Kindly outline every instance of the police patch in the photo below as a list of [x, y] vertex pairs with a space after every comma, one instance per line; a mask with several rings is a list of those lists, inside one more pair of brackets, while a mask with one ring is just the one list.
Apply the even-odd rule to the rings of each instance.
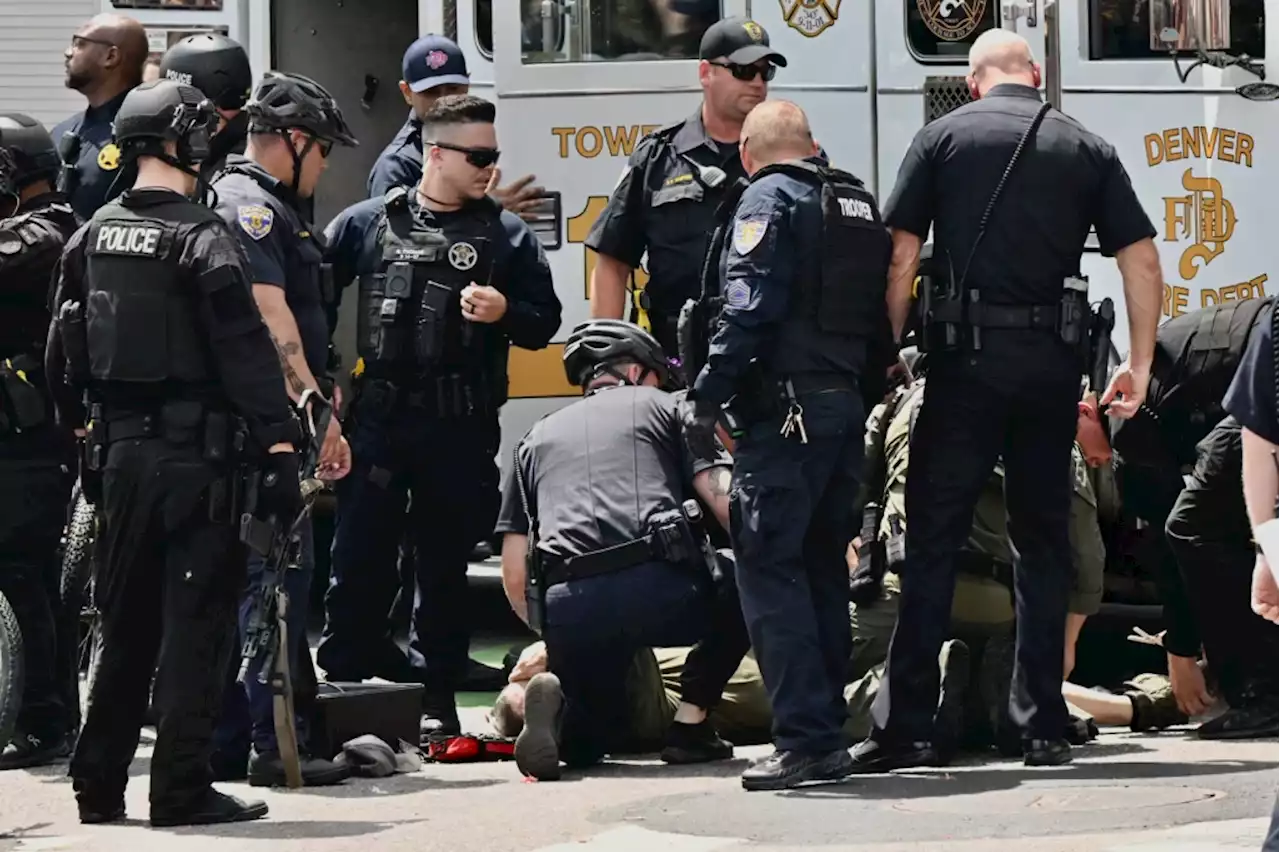
[[274, 215], [270, 208], [260, 205], [245, 205], [237, 207], [237, 220], [243, 230], [255, 241], [260, 240], [270, 233], [273, 225]]
[[476, 265], [478, 258], [478, 251], [468, 242], [459, 242], [451, 246], [448, 253], [448, 259], [453, 267], [461, 271], [469, 270]]
[[117, 169], [119, 165], [120, 155], [119, 149], [114, 143], [110, 143], [101, 149], [97, 158], [97, 164], [101, 169], [109, 171]]
[[729, 283], [725, 291], [725, 305], [738, 309], [745, 308], [750, 303], [751, 295], [751, 291], [749, 285], [744, 281], [740, 280], [736, 280]]
[[761, 242], [766, 234], [769, 224], [767, 219], [757, 218], [736, 221], [734, 225], [733, 244], [736, 251], [741, 255], [746, 255], [753, 251]]

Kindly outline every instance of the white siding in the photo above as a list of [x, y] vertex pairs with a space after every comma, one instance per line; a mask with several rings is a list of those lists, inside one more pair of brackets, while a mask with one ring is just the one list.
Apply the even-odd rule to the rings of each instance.
[[50, 129], [65, 118], [84, 109], [86, 104], [82, 95], [64, 86], [64, 52], [73, 33], [99, 10], [98, 0], [0, 0], [0, 111], [25, 113], [44, 123]]

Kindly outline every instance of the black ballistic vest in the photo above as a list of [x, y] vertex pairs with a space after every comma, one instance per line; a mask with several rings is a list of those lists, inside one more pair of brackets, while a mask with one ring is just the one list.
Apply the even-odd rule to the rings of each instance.
[[753, 176], [752, 183], [770, 174], [785, 174], [806, 183], [819, 185], [822, 210], [821, 231], [812, 242], [819, 248], [819, 256], [801, 260], [796, 291], [792, 293], [788, 317], [784, 321], [772, 361], [772, 371], [782, 374], [813, 372], [860, 373], [872, 348], [883, 342], [888, 325], [885, 297], [892, 244], [874, 199], [859, 179], [843, 171], [805, 161], [793, 161], [765, 167]]
[[499, 208], [486, 200], [473, 204], [466, 213], [439, 220], [424, 208], [411, 209], [405, 189], [397, 186], [386, 195], [386, 212], [377, 232], [381, 258], [377, 272], [360, 276], [357, 348], [368, 375], [403, 381], [457, 373], [490, 384], [490, 390], [505, 393], [506, 339], [490, 324], [466, 322], [461, 313], [461, 291], [472, 283], [503, 287], [494, 277], [497, 241], [505, 239]]
[[221, 220], [213, 210], [173, 195], [155, 201], [125, 198], [113, 200], [95, 212], [84, 238], [85, 278], [85, 325], [88, 368], [90, 382], [143, 386], [190, 385], [194, 391], [212, 386], [214, 378], [191, 289], [199, 285], [181, 264], [181, 255], [194, 228]]
[[5, 278], [0, 283], [0, 358], [28, 355], [42, 361], [50, 317], [48, 301], [50, 280], [63, 246], [79, 226], [75, 213], [66, 202], [56, 201], [20, 211], [8, 219], [0, 219], [0, 232], [8, 235], [0, 252], [0, 269]]

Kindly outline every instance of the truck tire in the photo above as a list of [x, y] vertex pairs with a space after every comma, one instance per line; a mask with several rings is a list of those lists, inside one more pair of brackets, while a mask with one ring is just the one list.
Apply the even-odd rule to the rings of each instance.
[[4, 594], [0, 593], [0, 749], [7, 745], [12, 737], [21, 705], [24, 679], [24, 657], [21, 634], [16, 615]]

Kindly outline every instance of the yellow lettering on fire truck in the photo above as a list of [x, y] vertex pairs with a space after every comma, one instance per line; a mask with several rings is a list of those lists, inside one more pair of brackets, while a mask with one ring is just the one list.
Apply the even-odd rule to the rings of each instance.
[[1253, 137], [1246, 133], [1232, 129], [1198, 126], [1166, 129], [1157, 133], [1148, 134], [1144, 138], [1148, 166], [1191, 158], [1214, 159], [1252, 167], [1252, 155], [1255, 147]]
[[594, 158], [603, 154], [614, 157], [631, 155], [640, 139], [663, 125], [656, 124], [637, 125], [562, 127], [551, 127], [551, 134], [557, 138], [559, 158], [569, 158], [572, 152], [583, 158]]

